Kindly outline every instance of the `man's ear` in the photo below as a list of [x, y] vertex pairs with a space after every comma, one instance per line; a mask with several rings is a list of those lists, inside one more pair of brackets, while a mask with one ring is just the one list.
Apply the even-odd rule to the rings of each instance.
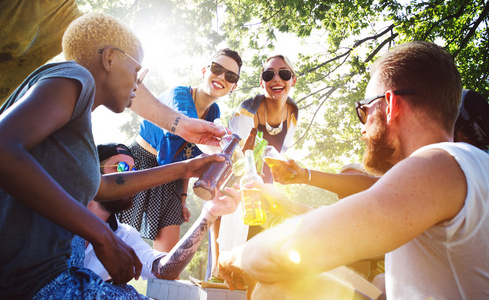
[[103, 69], [107, 71], [108, 72], [110, 72], [113, 61], [114, 49], [110, 47], [106, 47], [101, 54], [101, 60]]
[[387, 117], [387, 122], [389, 125], [391, 121], [397, 118], [400, 112], [400, 101], [401, 99], [395, 95], [393, 91], [392, 90], [388, 90], [385, 94], [385, 100], [387, 104], [385, 112]]

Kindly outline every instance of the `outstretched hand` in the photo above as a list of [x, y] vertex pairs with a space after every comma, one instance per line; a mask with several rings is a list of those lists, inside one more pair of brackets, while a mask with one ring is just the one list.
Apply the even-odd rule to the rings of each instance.
[[[274, 181], [284, 185], [289, 184], [299, 183], [303, 183], [303, 180], [304, 176], [308, 176], [308, 173], [306, 169], [302, 168], [292, 159], [287, 161], [283, 162], [282, 166], [280, 167], [287, 168], [292, 172], [278, 172], [273, 168], [271, 168], [271, 171], [273, 178]], [[283, 175], [288, 173], [293, 173], [298, 174], [291, 178], [285, 177]]]
[[184, 178], [199, 177], [208, 168], [210, 163], [224, 161], [224, 156], [219, 154], [215, 154], [211, 155], [202, 154], [195, 158], [183, 161], [186, 165], [187, 163], [187, 170], [185, 176], [184, 174]]
[[111, 236], [107, 235], [107, 239], [101, 244], [93, 243], [92, 244], [97, 257], [111, 276], [114, 284], [122, 284], [126, 283], [134, 278], [138, 279], [141, 273], [142, 265], [139, 259], [133, 249], [122, 241], [121, 239], [113, 234]]
[[243, 254], [244, 245], [233, 248], [231, 251], [224, 251], [220, 253], [219, 258], [219, 273], [221, 277], [225, 282], [228, 287], [231, 291], [238, 289], [243, 289], [247, 287], [247, 298], [251, 300], [251, 295], [255, 286], [257, 282], [256, 280], [245, 272], [241, 264], [241, 257]]
[[251, 189], [255, 188], [259, 190], [266, 201], [267, 202], [262, 204], [264, 204], [264, 209], [268, 210], [272, 209], [273, 205], [278, 204], [283, 197], [283, 196], [273, 185], [273, 184], [266, 183], [262, 183], [257, 181], [253, 181], [244, 185], [245, 188]]
[[203, 144], [211, 146], [219, 146], [220, 141], [222, 136], [227, 132], [223, 129], [210, 122], [204, 120], [192, 118], [185, 117], [181, 121], [180, 125], [176, 127], [176, 131], [175, 133], [187, 141], [192, 143], [199, 144]]
[[232, 188], [227, 187], [224, 191], [228, 194], [226, 195], [219, 191], [216, 193], [216, 197], [213, 200], [204, 202], [205, 207], [212, 215], [216, 217], [235, 212], [240, 200], [240, 192]]

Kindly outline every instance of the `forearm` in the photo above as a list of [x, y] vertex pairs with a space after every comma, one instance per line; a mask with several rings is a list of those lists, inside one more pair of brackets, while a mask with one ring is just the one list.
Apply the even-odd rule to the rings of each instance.
[[104, 223], [79, 202], [68, 194], [39, 164], [35, 159], [22, 148], [15, 148], [14, 153], [16, 154], [9, 155], [10, 150], [3, 148], [3, 153], [0, 160], [2, 167], [2, 171], [0, 177], [1, 187], [18, 201], [21, 202], [34, 211], [58, 225], [88, 240], [93, 243], [101, 243], [104, 238], [103, 234], [106, 227]]
[[270, 205], [269, 210], [272, 214], [286, 218], [292, 217], [306, 213], [313, 209], [312, 207], [290, 200], [284, 197], [279, 198], [274, 200]]
[[308, 174], [307, 169], [302, 173], [303, 183], [304, 183], [333, 192], [338, 194], [339, 199], [352, 195], [370, 188], [379, 178], [377, 177], [359, 174], [335, 174], [312, 170], [310, 170], [311, 174], [311, 179], [308, 183]]
[[243, 270], [259, 281], [268, 282], [275, 282], [296, 279], [302, 276], [318, 274], [352, 262], [371, 257], [390, 251], [399, 245], [398, 241], [392, 241], [394, 236], [385, 234], [389, 227], [387, 223], [393, 221], [380, 219], [377, 213], [379, 209], [362, 193], [334, 204], [313, 210], [306, 214], [286, 220], [280, 224], [265, 231], [247, 242], [240, 258]]
[[182, 205], [185, 204], [186, 204], [186, 200], [188, 195], [187, 196], [189, 181], [189, 179], [183, 179], [183, 183], [181, 199]]
[[184, 115], [172, 109], [161, 102], [141, 83], [136, 93], [136, 98], [134, 99], [130, 109], [138, 115], [162, 128], [163, 128], [173, 133], [175, 133], [176, 126], [179, 121]]
[[95, 198], [98, 201], [106, 201], [118, 199], [133, 195], [144, 190], [152, 188], [168, 182], [183, 178], [186, 174], [188, 170], [188, 165], [184, 162], [179, 162], [144, 170], [129, 172], [107, 174], [102, 176], [101, 184], [98, 192]]
[[213, 224], [216, 218], [210, 215], [210, 213], [205, 209], [203, 209], [201, 214], [198, 219], [181, 240], [177, 243], [169, 254], [154, 262], [152, 271], [155, 276], [161, 279], [173, 280], [179, 276], [191, 260], [199, 248], [202, 241], [206, 236], [210, 226]]

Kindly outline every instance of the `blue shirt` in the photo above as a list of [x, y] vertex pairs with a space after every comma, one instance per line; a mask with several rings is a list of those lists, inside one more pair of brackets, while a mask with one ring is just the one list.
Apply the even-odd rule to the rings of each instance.
[[[160, 165], [164, 165], [172, 162], [176, 162], [198, 156], [202, 153], [193, 143], [187, 143], [182, 151], [175, 155], [178, 149], [185, 143], [184, 139], [161, 128], [144, 119], [140, 124], [139, 135], [157, 151], [157, 160]], [[174, 110], [182, 113], [191, 118], [199, 118], [191, 92], [190, 87], [177, 86], [161, 94], [158, 99], [163, 103]], [[205, 120], [212, 122], [216, 119], [220, 117], [220, 110], [218, 104], [214, 103], [209, 108]]]

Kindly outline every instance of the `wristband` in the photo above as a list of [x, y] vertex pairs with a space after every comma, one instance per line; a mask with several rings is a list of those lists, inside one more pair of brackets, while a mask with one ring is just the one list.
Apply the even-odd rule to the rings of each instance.
[[186, 196], [187, 197], [188, 196], [187, 193], [182, 193], [181, 196]]
[[311, 180], [311, 173], [310, 169], [306, 168], [308, 172], [308, 177], [309, 175], [308, 180], [308, 186], [310, 184]]
[[205, 206], [203, 206], [203, 210], [204, 208], [205, 210], [209, 215], [215, 219], [216, 219], [218, 218], [211, 213], [210, 212]]

